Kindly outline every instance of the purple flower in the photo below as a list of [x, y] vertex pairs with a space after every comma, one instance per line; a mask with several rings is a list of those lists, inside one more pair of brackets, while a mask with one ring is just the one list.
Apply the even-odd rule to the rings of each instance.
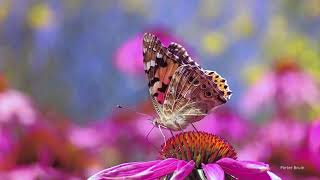
[[[127, 74], [128, 73], [132, 75], [143, 74], [144, 71], [142, 58], [143, 60], [142, 51], [142, 40], [143, 36], [142, 34], [138, 34], [138, 35], [128, 40], [116, 51], [115, 58], [115, 64], [118, 70], [122, 72]], [[150, 31], [153, 33], [162, 40], [162, 43], [167, 46], [170, 42], [175, 41], [177, 41], [177, 39], [165, 31], [157, 30], [159, 31]]]
[[134, 162], [121, 164], [101, 171], [90, 177], [89, 180], [116, 179], [155, 179], [163, 177], [180, 180], [185, 178], [200, 179], [221, 179], [228, 178], [251, 179], [281, 179], [271, 172], [268, 165], [260, 162], [248, 161], [241, 161], [237, 160], [236, 154], [232, 146], [222, 139], [217, 136], [208, 133], [200, 132], [183, 132], [171, 138], [164, 143], [160, 152], [160, 156], [161, 160], [157, 160], [144, 162]]

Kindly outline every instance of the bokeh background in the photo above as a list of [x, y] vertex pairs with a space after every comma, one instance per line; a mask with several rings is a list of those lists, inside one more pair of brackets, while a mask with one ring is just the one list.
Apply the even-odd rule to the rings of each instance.
[[[70, 0], [64, 1], [42, 0], [1, 0], [0, 5], [0, 162], [0, 179], [79, 179], [87, 177], [104, 168], [124, 162], [150, 160], [158, 157], [159, 146], [164, 142], [157, 128], [146, 138], [152, 126], [147, 116], [136, 114], [133, 110], [156, 116], [150, 102], [142, 62], [142, 36], [144, 32], [155, 33], [166, 46], [172, 41], [178, 42], [186, 47], [190, 55], [206, 69], [215, 70], [227, 79], [233, 94], [230, 101], [196, 124], [197, 129], [217, 134], [231, 143], [238, 153], [238, 159], [263, 161], [270, 164], [272, 171], [285, 179], [320, 178], [320, 21], [320, 0], [280, 0], [274, 1], [252, 0], [230, 1], [232, 0], [174, 1], [121, 0], [99, 1]], [[117, 103], [130, 109], [116, 109]], [[292, 171], [283, 167], [298, 167]]]

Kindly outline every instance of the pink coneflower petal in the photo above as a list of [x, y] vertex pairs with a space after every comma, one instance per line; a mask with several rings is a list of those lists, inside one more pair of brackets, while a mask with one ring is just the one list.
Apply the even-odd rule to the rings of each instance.
[[208, 165], [202, 164], [202, 168], [207, 178], [207, 179], [224, 180], [224, 172], [221, 167], [217, 164], [206, 164]]
[[[163, 160], [158, 160], [146, 162], [139, 162], [127, 163], [123, 164], [107, 169], [103, 170], [92, 176], [87, 180], [93, 180], [116, 179], [154, 179], [162, 177], [172, 173], [180, 167], [182, 167], [188, 170], [191, 167], [185, 166], [189, 163], [188, 162], [171, 158]], [[182, 177], [181, 173], [176, 173], [181, 177]], [[192, 165], [192, 163], [189, 164]]]
[[172, 177], [170, 178], [173, 179], [178, 180], [182, 180], [186, 177], [191, 173], [193, 169], [195, 164], [194, 161], [191, 161], [186, 164], [185, 163], [184, 161], [180, 161], [175, 172], [174, 172]]
[[236, 177], [241, 177], [249, 175], [262, 173], [268, 171], [269, 169], [269, 165], [266, 164], [261, 162], [251, 161], [242, 161], [236, 160], [229, 158], [225, 158], [218, 160], [216, 163], [221, 166], [225, 173], [226, 172], [227, 174], [231, 174], [235, 176]]

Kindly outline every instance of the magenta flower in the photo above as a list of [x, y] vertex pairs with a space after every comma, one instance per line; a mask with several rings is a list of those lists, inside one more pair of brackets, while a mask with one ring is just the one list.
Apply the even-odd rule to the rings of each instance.
[[85, 127], [81, 127], [77, 125], [72, 125], [68, 131], [68, 133], [67, 135], [70, 142], [74, 145], [82, 149], [94, 149], [102, 145], [103, 145], [105, 140], [102, 132], [97, 129], [99, 128], [92, 126], [89, 125]]
[[296, 65], [291, 62], [286, 60], [281, 60], [273, 71], [268, 72], [249, 89], [241, 102], [242, 109], [248, 113], [253, 113], [271, 103], [277, 106], [278, 110], [285, 108], [295, 107], [303, 105], [312, 106], [318, 103], [320, 99], [320, 91], [315, 82], [315, 80], [306, 73], [299, 69]]
[[[0, 162], [1, 162], [5, 161], [7, 156], [8, 156], [8, 155], [13, 149], [13, 137], [6, 131], [2, 129], [1, 131], [0, 129]], [[1, 163], [0, 164], [0, 169], [1, 167]]]
[[308, 138], [309, 144], [309, 149], [313, 160], [314, 160], [317, 171], [320, 172], [320, 144], [319, 140], [320, 136], [320, 119], [318, 120], [312, 124], [309, 133], [309, 140]]
[[281, 179], [271, 172], [268, 165], [260, 162], [248, 161], [241, 161], [237, 160], [236, 153], [231, 145], [217, 136], [208, 133], [200, 132], [183, 132], [171, 138], [164, 143], [160, 152], [161, 160], [157, 160], [144, 162], [134, 162], [121, 164], [101, 171], [90, 177], [89, 180], [118, 179], [157, 179], [161, 178], [176, 179], [178, 180], [186, 178], [195, 179], [232, 179], [236, 178], [243, 179]]
[[14, 90], [8, 90], [4, 92], [0, 92], [0, 123], [6, 123], [14, 120], [24, 125], [29, 125], [34, 123], [36, 119], [36, 113], [29, 98], [22, 93], [18, 91]]
[[[293, 119], [277, 117], [268, 122], [256, 129], [255, 134], [255, 139], [251, 139], [251, 140], [248, 144], [243, 146], [238, 152], [239, 158], [243, 159], [258, 160], [268, 160], [273, 154], [273, 152], [277, 152], [279, 150], [288, 152], [299, 148], [302, 146], [307, 136], [308, 128], [307, 124]], [[281, 132], [281, 135], [278, 134]]]
[[[138, 35], [128, 40], [116, 51], [115, 58], [115, 64], [118, 70], [127, 74], [128, 73], [132, 75], [143, 74], [144, 71], [142, 59], [143, 59], [142, 54], [142, 40], [143, 36], [142, 34], [138, 34]], [[162, 40], [162, 43], [167, 46], [170, 42], [177, 41], [177, 39], [165, 31], [150, 31]]]
[[[238, 150], [238, 155], [239, 159], [245, 159], [263, 161], [269, 162], [274, 168], [276, 173], [284, 179], [306, 179], [310, 177], [320, 177], [320, 145], [319, 141], [320, 133], [320, 123], [316, 122], [309, 124], [306, 122], [298, 121], [293, 119], [277, 117], [265, 124], [255, 131], [255, 139], [252, 139], [245, 145]], [[289, 170], [285, 167], [294, 168], [294, 165], [297, 169]]]
[[311, 125], [311, 126], [309, 134], [309, 147], [312, 152], [319, 155], [320, 157], [320, 140], [319, 142], [320, 134], [320, 119], [316, 121]]
[[20, 166], [15, 168], [11, 170], [5, 171], [0, 172], [0, 179], [4, 179], [17, 180], [22, 179], [26, 180], [45, 179], [57, 179], [76, 180], [80, 180], [81, 178], [76, 176], [70, 175], [64, 172], [58, 170], [51, 167], [43, 166], [39, 164], [34, 164], [32, 165]]
[[230, 109], [221, 107], [214, 112], [208, 115], [203, 119], [195, 124], [196, 128], [206, 132], [211, 132], [215, 134], [218, 134], [230, 140], [230, 142], [237, 143], [243, 142], [249, 134], [249, 131], [251, 127], [251, 124], [240, 116], [240, 115], [235, 113]]

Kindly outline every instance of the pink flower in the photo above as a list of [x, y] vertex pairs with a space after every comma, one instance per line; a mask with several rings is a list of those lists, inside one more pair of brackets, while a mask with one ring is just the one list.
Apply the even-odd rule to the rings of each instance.
[[[123, 44], [119, 48], [116, 52], [115, 57], [115, 64], [118, 70], [119, 70], [124, 73], [134, 75], [143, 74], [144, 72], [143, 64], [142, 47], [142, 41], [143, 35], [144, 34], [140, 33], [139, 34], [132, 38], [128, 40]], [[154, 34], [161, 39], [162, 43], [167, 46], [170, 43], [174, 41], [178, 43], [177, 39], [165, 31], [158, 30], [156, 31], [150, 31]]]
[[200, 132], [183, 132], [171, 138], [163, 144], [160, 153], [162, 160], [158, 160], [143, 162], [134, 162], [121, 164], [101, 171], [90, 177], [89, 180], [116, 179], [155, 179], [165, 177], [178, 180], [186, 178], [186, 177], [214, 179], [221, 179], [233, 177], [241, 179], [281, 179], [271, 172], [268, 165], [260, 162], [248, 161], [242, 161], [236, 160], [236, 154], [232, 146], [217, 136], [211, 134]]
[[53, 168], [39, 165], [40, 164], [33, 164], [35, 165], [21, 166], [5, 172], [0, 172], [0, 179], [18, 180], [22, 179], [26, 180], [45, 179], [58, 179], [75, 180], [79, 180], [82, 178], [74, 176], [73, 176], [57, 170]]
[[71, 143], [76, 146], [80, 148], [87, 149], [93, 149], [102, 145], [103, 143], [104, 145], [104, 140], [105, 140], [102, 132], [97, 129], [99, 128], [89, 126], [89, 125], [85, 127], [82, 127], [74, 125], [69, 129], [68, 133], [68, 137]]
[[[8, 155], [13, 149], [13, 139], [8, 132], [4, 130], [0, 130], [0, 162], [1, 162], [5, 161], [7, 156], [8, 156]], [[1, 167], [1, 163], [0, 164], [0, 169]]]
[[274, 71], [268, 72], [249, 89], [241, 102], [242, 109], [248, 113], [252, 113], [256, 112], [259, 108], [266, 107], [266, 105], [270, 104], [276, 105], [277, 111], [286, 108], [295, 107], [301, 105], [306, 105], [311, 106], [318, 103], [320, 99], [320, 91], [315, 82], [309, 75], [301, 70], [292, 63], [285, 60], [281, 60], [277, 65]]
[[27, 96], [20, 92], [16, 90], [10, 89], [8, 87], [8, 83], [4, 75], [0, 74], [0, 126], [5, 123], [10, 123], [8, 122], [16, 121], [24, 125], [29, 125], [34, 123], [36, 118], [36, 113], [32, 105], [32, 104], [31, 100]]
[[239, 158], [243, 159], [258, 160], [267, 160], [273, 155], [272, 153], [280, 149], [288, 152], [297, 149], [302, 146], [307, 136], [308, 128], [307, 124], [291, 119], [278, 117], [265, 124], [259, 127], [254, 131], [254, 137], [256, 138], [247, 143], [249, 144], [243, 146], [239, 151]]
[[312, 124], [309, 132], [309, 136], [308, 140], [309, 144], [309, 149], [313, 160], [314, 160], [317, 170], [320, 171], [320, 144], [319, 140], [320, 136], [320, 119], [319, 119]]
[[[286, 179], [305, 179], [315, 177], [319, 177], [320, 173], [320, 153], [319, 149], [320, 145], [318, 141], [319, 137], [319, 122], [314, 122], [312, 125], [305, 122], [297, 121], [293, 119], [277, 117], [270, 122], [263, 125], [255, 131], [255, 138], [239, 149], [238, 154], [240, 159], [246, 159], [263, 161], [267, 161], [274, 166], [277, 174]], [[297, 167], [295, 170], [285, 169], [287, 167], [292, 168]]]
[[196, 128], [202, 131], [209, 132], [216, 134], [218, 134], [230, 140], [230, 142], [238, 142], [243, 141], [248, 134], [249, 134], [249, 130], [251, 126], [251, 124], [240, 116], [240, 115], [233, 112], [230, 109], [221, 107], [221, 108], [216, 109], [216, 111], [208, 115], [203, 119], [195, 124]]

